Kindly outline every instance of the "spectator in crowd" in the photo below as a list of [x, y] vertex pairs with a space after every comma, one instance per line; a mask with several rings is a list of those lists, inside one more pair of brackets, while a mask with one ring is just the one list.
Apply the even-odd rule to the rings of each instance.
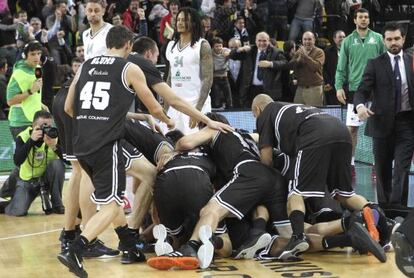
[[57, 144], [57, 133], [56, 129], [52, 127], [53, 123], [52, 115], [48, 112], [44, 111], [37, 111], [34, 116], [32, 125], [19, 133], [15, 140], [16, 146], [14, 157], [14, 161], [16, 165], [20, 166], [18, 179], [15, 192], [12, 197], [10, 203], [5, 209], [5, 214], [13, 216], [22, 216], [26, 215], [33, 200], [40, 194], [42, 199], [42, 208], [46, 214], [55, 213], [60, 214], [64, 214], [64, 208], [62, 202], [62, 190], [64, 179], [64, 167], [63, 163], [58, 157], [62, 155]]
[[212, 108], [217, 108], [224, 109], [233, 108], [233, 104], [231, 90], [228, 78], [228, 55], [231, 51], [228, 49], [223, 47], [223, 39], [216, 37], [212, 41], [213, 52], [212, 50], [214, 70], [213, 73], [213, 82], [211, 95], [212, 103]]
[[232, 0], [215, 0], [216, 4], [216, 9], [214, 14], [213, 27], [217, 32], [217, 36], [221, 38], [225, 41], [227, 41], [232, 37], [233, 29], [233, 22], [235, 19], [237, 9], [235, 4], [233, 4]]
[[80, 43], [80, 44], [77, 45], [75, 51], [75, 57], [79, 59], [83, 62], [85, 60], [84, 51], [84, 45]]
[[245, 19], [241, 16], [237, 16], [236, 20], [234, 22], [234, 26], [233, 37], [241, 41], [242, 45], [249, 45], [250, 43], [250, 39], [248, 31], [245, 27]]
[[294, 0], [297, 4], [296, 11], [293, 19], [290, 25], [289, 40], [297, 41], [300, 37], [301, 33], [309, 31], [314, 31], [314, 25], [315, 11], [321, 8], [320, 0]]
[[161, 21], [164, 16], [168, 15], [169, 12], [168, 7], [169, 0], [162, 0], [162, 2], [157, 4], [152, 8], [148, 17], [148, 20], [154, 25], [153, 30], [149, 30], [149, 35], [154, 38], [158, 41], [159, 40], [160, 28]]
[[35, 40], [39, 41], [44, 47], [48, 42], [48, 34], [47, 30], [43, 29], [42, 28], [42, 23], [40, 19], [36, 17], [32, 17], [30, 20], [29, 35], [29, 40]]
[[216, 5], [215, 0], [202, 0], [201, 5], [201, 10], [204, 15], [210, 17], [210, 18], [214, 18], [214, 12], [216, 8]]
[[7, 59], [8, 64], [10, 68], [14, 65], [16, 59], [17, 53], [17, 48], [15, 36], [17, 27], [17, 22], [14, 22], [13, 17], [9, 11], [5, 13], [0, 15], [0, 58], [2, 57]]
[[259, 16], [255, 7], [254, 2], [253, 0], [246, 0], [245, 3], [243, 10], [241, 10], [241, 15], [245, 20], [245, 26], [248, 31], [250, 39], [250, 44], [253, 45], [255, 44], [255, 38], [257, 33], [264, 30], [260, 28], [262, 27], [258, 24], [259, 20]]
[[10, 107], [9, 119], [10, 130], [14, 140], [17, 136], [17, 135], [31, 125], [35, 112], [41, 110], [42, 105], [41, 98], [42, 78], [37, 78], [35, 72], [37, 68], [41, 63], [40, 59], [42, 54], [42, 45], [36, 41], [31, 41], [23, 48], [24, 59], [17, 62], [14, 67], [13, 72], [7, 87], [7, 102]]
[[[414, 92], [412, 84], [413, 68], [413, 62], [412, 51], [404, 52], [403, 47], [405, 40], [404, 29], [397, 23], [388, 23], [384, 28], [384, 42], [388, 51], [375, 58], [369, 60], [366, 66], [359, 86], [354, 96], [354, 105], [360, 119], [367, 121], [366, 135], [372, 137], [374, 158], [377, 177], [377, 197], [379, 204], [385, 207], [395, 207], [399, 208], [407, 206], [409, 172], [414, 151]], [[371, 99], [372, 105], [367, 108], [366, 103]]]
[[266, 27], [269, 34], [271, 38], [274, 38], [280, 41], [284, 41], [287, 40], [288, 34], [288, 9], [287, 0], [268, 0], [268, 8], [269, 12], [268, 23]]
[[257, 22], [256, 20], [257, 28], [260, 31], [267, 30], [267, 28], [266, 28], [268, 24], [269, 14], [268, 4], [269, 0], [256, 0], [255, 2], [254, 0], [255, 6], [255, 12], [257, 16]]
[[148, 34], [148, 28], [145, 16], [145, 12], [144, 9], [138, 7], [140, 3], [139, 0], [132, 0], [130, 4], [128, 9], [124, 12], [122, 16], [123, 18], [123, 25], [125, 26], [133, 32], [139, 35], [140, 36], [147, 36]]
[[[344, 39], [341, 45], [340, 53], [337, 66], [335, 78], [335, 84], [336, 94], [339, 102], [347, 107], [346, 125], [347, 125], [351, 135], [353, 146], [351, 165], [353, 170], [353, 174], [355, 177], [355, 151], [358, 139], [358, 129], [363, 123], [354, 112], [353, 100], [355, 91], [358, 89], [365, 67], [369, 59], [374, 58], [381, 54], [385, 51], [382, 35], [369, 29], [370, 18], [368, 9], [360, 8], [354, 12], [354, 22], [357, 28]], [[345, 85], [348, 85], [348, 90], [345, 90]]]
[[123, 18], [122, 14], [116, 13], [112, 18], [112, 25], [114, 26], [118, 26], [123, 25]]
[[313, 32], [308, 31], [303, 34], [302, 39], [303, 44], [296, 52], [291, 62], [297, 78], [297, 84], [298, 86], [295, 95], [294, 102], [297, 103], [319, 107], [323, 106], [323, 75], [322, 71], [325, 60], [325, 55], [322, 49], [315, 46], [315, 36]]
[[291, 103], [292, 102], [293, 102], [296, 90], [297, 82], [294, 72], [289, 66], [296, 52], [296, 45], [294, 41], [285, 41], [283, 45], [283, 49], [285, 57], [287, 61], [287, 66], [282, 72], [282, 82], [283, 86], [282, 101]]
[[174, 33], [175, 21], [176, 17], [181, 6], [180, 2], [177, 0], [171, 0], [168, 4], [168, 8], [169, 12], [167, 15], [162, 18], [160, 25], [160, 34], [159, 41], [161, 44], [165, 44], [167, 42], [172, 39]]
[[[242, 61], [238, 60], [235, 60], [230, 58], [228, 61], [229, 65], [229, 73], [228, 78], [229, 80], [232, 93], [233, 107], [240, 107], [239, 93], [239, 89], [241, 80], [241, 76], [240, 71], [242, 65]], [[228, 46], [230, 50], [236, 50], [241, 47], [241, 41], [235, 38], [231, 38], [228, 43]]]
[[242, 83], [239, 92], [241, 105], [246, 108], [250, 107], [253, 99], [257, 95], [263, 93], [267, 94], [275, 100], [280, 100], [282, 96], [282, 90], [281, 71], [287, 62], [282, 51], [270, 46], [269, 35], [265, 32], [261, 32], [256, 35], [256, 43], [253, 47], [247, 46], [240, 47], [236, 50], [232, 50], [230, 54], [230, 59], [243, 60], [242, 75]]
[[27, 14], [27, 12], [23, 10], [20, 10], [17, 15], [17, 22], [16, 43], [18, 48], [22, 49], [25, 44], [29, 42], [29, 30], [30, 25], [28, 21]]
[[7, 119], [6, 110], [8, 107], [6, 98], [7, 80], [6, 74], [8, 69], [7, 59], [5, 58], [0, 58], [0, 120], [3, 120]]
[[216, 31], [212, 30], [211, 22], [211, 18], [208, 16], [205, 16], [201, 17], [202, 28], [203, 34], [203, 38], [204, 38], [211, 44], [213, 39], [215, 36]]
[[339, 105], [338, 99], [336, 98], [335, 81], [335, 77], [338, 60], [339, 55], [342, 42], [346, 35], [343, 30], [338, 30], [334, 32], [333, 38], [334, 44], [333, 44], [325, 50], [325, 63], [323, 69], [323, 73], [325, 85], [324, 86], [325, 105]]

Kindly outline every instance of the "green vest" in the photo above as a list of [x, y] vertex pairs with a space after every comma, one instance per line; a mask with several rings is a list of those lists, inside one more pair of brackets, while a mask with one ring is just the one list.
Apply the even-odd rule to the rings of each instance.
[[[24, 115], [30, 123], [33, 121], [34, 114], [41, 109], [41, 89], [39, 92], [35, 92], [19, 104], [10, 106], [9, 119], [11, 121], [10, 117], [13, 113], [13, 110], [19, 107], [22, 109]], [[15, 69], [12, 76], [20, 88], [21, 88], [22, 92], [26, 92], [27, 90], [31, 88], [32, 84], [36, 79], [35, 75], [27, 72], [22, 69]]]
[[[52, 149], [48, 148], [44, 142], [40, 147], [34, 146], [31, 149], [25, 161], [20, 165], [19, 176], [22, 180], [27, 181], [31, 179], [41, 177], [45, 173], [47, 165], [51, 160], [57, 159], [57, 155]], [[31, 135], [29, 134], [33, 127], [29, 127], [17, 135], [22, 139], [22, 141], [26, 143], [29, 139]], [[47, 151], [47, 157], [45, 156]]]

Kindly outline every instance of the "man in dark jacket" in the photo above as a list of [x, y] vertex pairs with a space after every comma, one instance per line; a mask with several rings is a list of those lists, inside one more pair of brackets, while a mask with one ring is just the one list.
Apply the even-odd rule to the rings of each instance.
[[285, 66], [287, 62], [283, 52], [271, 46], [269, 40], [269, 36], [266, 32], [261, 32], [256, 35], [256, 45], [251, 47], [250, 46], [246, 46], [230, 51], [230, 58], [236, 60], [244, 60], [243, 65], [241, 69], [242, 81], [239, 94], [242, 107], [250, 107], [253, 98], [257, 95], [263, 93], [267, 94], [275, 100], [279, 100], [282, 96], [282, 92], [281, 69]]

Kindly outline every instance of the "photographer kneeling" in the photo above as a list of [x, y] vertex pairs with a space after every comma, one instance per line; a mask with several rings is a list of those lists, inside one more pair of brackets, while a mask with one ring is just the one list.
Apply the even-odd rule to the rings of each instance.
[[[48, 112], [44, 111], [39, 111], [35, 113], [32, 126], [19, 133], [16, 139], [16, 149], [14, 155], [14, 161], [16, 165], [20, 167], [16, 190], [9, 205], [5, 209], [6, 214], [14, 216], [22, 216], [26, 215], [30, 206], [33, 201], [40, 193], [42, 201], [42, 208], [46, 214], [54, 213], [63, 214], [64, 210], [62, 202], [62, 190], [65, 170], [64, 165], [61, 159], [61, 153], [57, 145], [57, 129], [52, 127], [53, 121], [52, 115]], [[49, 192], [51, 196], [49, 199]]]

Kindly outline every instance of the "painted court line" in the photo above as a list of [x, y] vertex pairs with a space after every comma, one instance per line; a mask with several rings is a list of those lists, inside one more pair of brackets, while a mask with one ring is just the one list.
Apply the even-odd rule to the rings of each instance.
[[27, 237], [39, 235], [50, 233], [58, 231], [59, 231], [63, 230], [61, 228], [59, 229], [55, 229], [47, 231], [40, 232], [27, 234], [20, 235], [7, 237], [0, 238], [0, 241], [5, 240], [15, 239]]

